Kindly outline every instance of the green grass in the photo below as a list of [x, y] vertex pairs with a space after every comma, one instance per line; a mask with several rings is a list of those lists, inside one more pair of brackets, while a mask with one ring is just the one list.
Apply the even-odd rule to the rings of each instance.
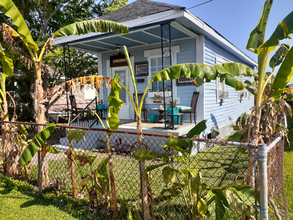
[[108, 219], [106, 218], [101, 218], [89, 211], [85, 209], [87, 202], [82, 200], [73, 200], [68, 196], [64, 194], [57, 196], [53, 193], [49, 193], [39, 194], [35, 192], [33, 186], [25, 182], [18, 181], [0, 174], [0, 220], [7, 220], [9, 219], [14, 220], [38, 220], [69, 219]]
[[289, 211], [289, 215], [290, 219], [293, 219], [293, 178], [293, 147], [289, 148], [288, 147], [285, 149], [284, 158], [284, 172], [285, 190], [287, 198], [288, 205]]
[[293, 219], [293, 172], [292, 173], [293, 169], [293, 118], [288, 118], [290, 117], [287, 118], [288, 126], [289, 130], [288, 137], [290, 143], [290, 147], [287, 146], [286, 141], [285, 143], [284, 162], [284, 177], [285, 191], [287, 198], [288, 205], [289, 211], [289, 215], [290, 219]]

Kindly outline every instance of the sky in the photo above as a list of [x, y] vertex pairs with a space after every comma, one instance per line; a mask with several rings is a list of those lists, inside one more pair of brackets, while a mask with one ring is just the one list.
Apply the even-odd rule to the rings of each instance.
[[[253, 59], [257, 60], [257, 55], [247, 50], [246, 49], [247, 41], [251, 32], [256, 26], [265, 0], [215, 0], [200, 6], [193, 8], [192, 7], [208, 1], [209, 0], [153, 0], [155, 1], [178, 5], [185, 7], [191, 12], [209, 25], [223, 36], [234, 45]], [[266, 39], [268, 39], [275, 29], [280, 21], [282, 21], [293, 9], [293, 0], [275, 0], [272, 6], [266, 33]], [[293, 45], [293, 39], [291, 40], [285, 40], [281, 42]], [[136, 0], [128, 0], [128, 4], [133, 2]]]

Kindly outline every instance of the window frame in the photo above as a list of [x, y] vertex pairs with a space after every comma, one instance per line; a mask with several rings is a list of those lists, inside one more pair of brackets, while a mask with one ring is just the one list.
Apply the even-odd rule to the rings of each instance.
[[[144, 57], [146, 57], [148, 62], [149, 73], [147, 78], [148, 82], [150, 81], [153, 76], [151, 74], [151, 59], [156, 58], [161, 58], [162, 56], [161, 52], [161, 48], [157, 48], [159, 49], [147, 50], [145, 50], [144, 53]], [[171, 52], [172, 60], [172, 65], [176, 65], [177, 63], [177, 55], [180, 51], [180, 46], [178, 45], [176, 46], [172, 46], [172, 54]], [[179, 105], [180, 101], [177, 96], [177, 91], [176, 80], [173, 80], [172, 83], [173, 97], [177, 99], [177, 102]], [[152, 99], [147, 93], [146, 104], [156, 104], [151, 102], [150, 100]]]
[[[226, 99], [220, 99], [219, 96], [220, 91], [224, 92], [225, 92], [225, 80], [222, 81], [224, 82], [220, 82], [220, 77], [217, 77], [216, 82], [216, 97], [217, 103], [225, 102]], [[218, 64], [227, 63], [227, 62], [224, 58], [216, 57], [215, 61], [216, 65]], [[219, 88], [219, 87], [221, 84], [223, 89], [221, 91]]]

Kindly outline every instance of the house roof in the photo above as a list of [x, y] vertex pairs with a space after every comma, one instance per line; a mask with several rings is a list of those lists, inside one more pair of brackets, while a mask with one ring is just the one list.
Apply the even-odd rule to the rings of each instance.
[[149, 0], [138, 0], [130, 4], [116, 10], [103, 16], [99, 17], [99, 19], [110, 20], [124, 24], [130, 28], [129, 34], [124, 35], [111, 33], [91, 33], [79, 36], [75, 35], [66, 37], [55, 38], [56, 45], [70, 45], [71, 48], [96, 53], [102, 53], [116, 50], [117, 44], [127, 46], [128, 49], [138, 47], [155, 44], [160, 44], [161, 40], [161, 33], [160, 24], [171, 22], [172, 42], [174, 43], [178, 40], [183, 40], [191, 38], [197, 38], [201, 35], [203, 35], [211, 40], [243, 61], [247, 62], [251, 65], [256, 66], [257, 64], [254, 60], [249, 57], [209, 25], [194, 15], [184, 7], [151, 1]]
[[157, 2], [146, 0], [138, 0], [134, 2], [118, 9], [109, 13], [99, 17], [99, 19], [105, 20], [109, 20], [117, 22], [123, 22], [128, 21], [147, 16], [167, 11], [172, 10], [183, 10], [186, 8], [176, 5], [174, 5], [165, 3]]

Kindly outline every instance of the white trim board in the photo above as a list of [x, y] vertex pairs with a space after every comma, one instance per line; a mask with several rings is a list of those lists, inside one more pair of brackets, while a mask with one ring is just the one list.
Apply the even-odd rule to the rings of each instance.
[[[148, 50], [144, 50], [144, 57], [148, 57], [153, 56], [161, 55], [161, 48], [157, 48], [157, 49]], [[178, 45], [174, 46], [172, 46], [172, 53], [180, 53], [180, 46]]]

